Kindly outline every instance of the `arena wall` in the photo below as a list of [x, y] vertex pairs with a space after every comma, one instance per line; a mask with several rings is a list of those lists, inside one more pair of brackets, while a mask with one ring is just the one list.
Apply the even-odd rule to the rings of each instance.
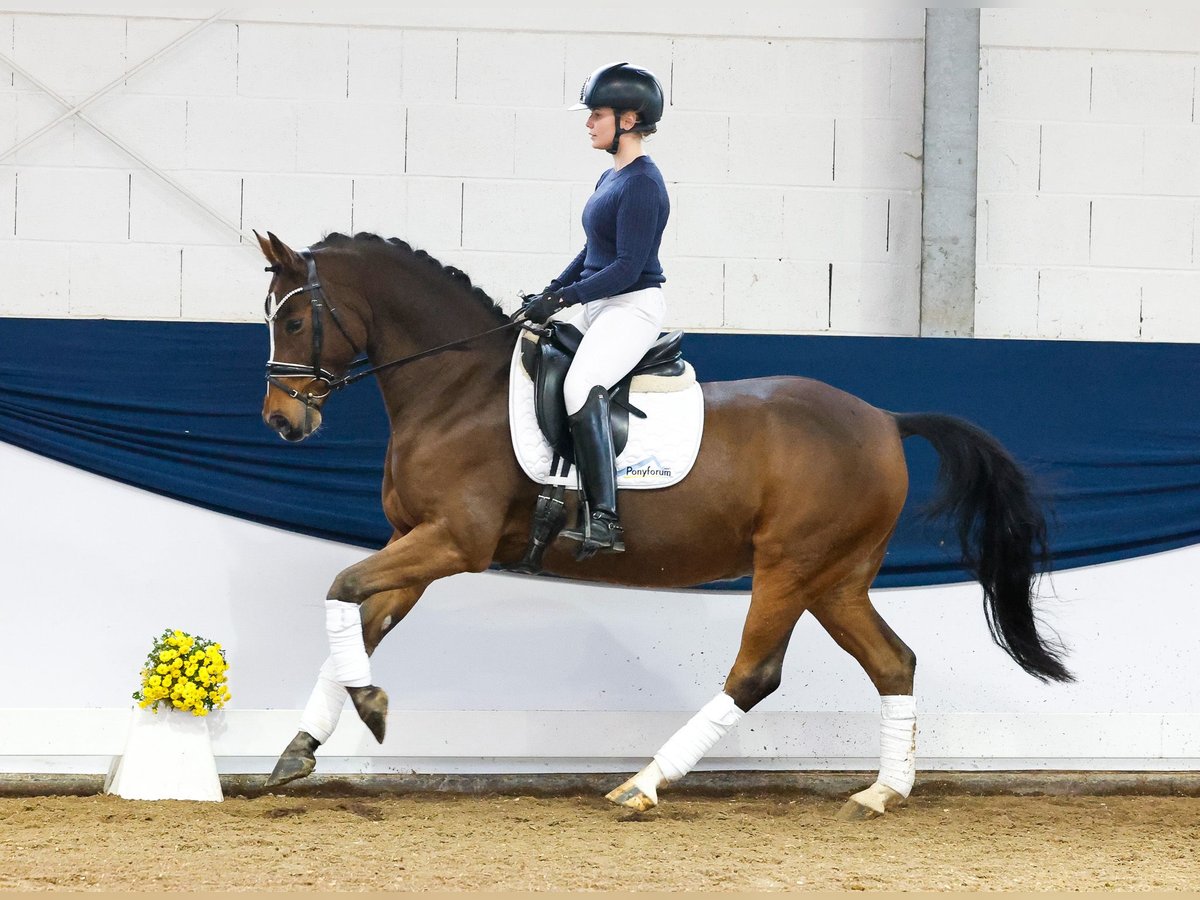
[[[212, 23], [84, 112], [203, 202], [204, 210], [82, 122], [68, 119], [0, 163], [0, 316], [255, 322], [265, 281], [248, 231], [270, 229], [298, 246], [334, 230], [400, 235], [462, 269], [507, 306], [554, 275], [582, 243], [579, 211], [604, 163], [583, 144], [581, 123], [562, 110], [592, 67], [624, 54], [662, 74], [672, 105], [650, 149], [670, 180], [674, 211], [664, 244], [672, 327], [718, 331], [919, 334], [923, 12], [756, 7], [736, 14], [681, 4], [639, 5], [637, 30], [615, 30], [607, 14], [528, 5], [496, 12], [447, 3], [399, 12], [304, 6], [304, 20], [275, 8], [253, 8]], [[9, 570], [0, 709], [0, 772], [98, 772], [120, 751], [137, 667], [151, 637], [167, 624], [218, 637], [231, 649], [234, 702], [213, 724], [223, 771], [265, 771], [291, 732], [322, 654], [321, 600], [332, 575], [364, 552], [219, 516], [72, 469], [0, 443], [1, 543]], [[982, 10], [976, 324], [978, 337], [1159, 341], [1200, 340], [1195, 287], [1197, 16], [1186, 11]], [[718, 689], [734, 654], [746, 595], [629, 591], [487, 573], [438, 583], [377, 657], [396, 710], [387, 746], [378, 749], [350, 714], [328, 748], [323, 771], [575, 771], [631, 769]], [[1077, 685], [1042, 687], [990, 644], [974, 585], [878, 591], [876, 605], [918, 654], [922, 766], [934, 768], [1196, 769], [1200, 756], [1200, 699], [1188, 666], [1198, 553], [1191, 548], [1057, 576], [1046, 617], [1071, 646]], [[781, 688], [714, 752], [711, 767], [872, 768], [877, 752], [877, 700], [864, 675], [811, 621], [800, 624]], [[75, 104], [184, 34], [214, 10], [44, 4], [0, 11], [0, 51]], [[0, 60], [0, 153], [53, 120], [62, 108]]]

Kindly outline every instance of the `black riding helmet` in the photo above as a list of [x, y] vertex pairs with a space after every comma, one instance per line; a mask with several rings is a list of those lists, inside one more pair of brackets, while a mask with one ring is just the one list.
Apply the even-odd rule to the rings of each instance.
[[[624, 62], [603, 66], [591, 74], [581, 89], [579, 103], [569, 108], [573, 110], [611, 107], [618, 121], [612, 145], [608, 149], [609, 153], [616, 154], [620, 136], [625, 132], [653, 133], [663, 113], [664, 95], [661, 84], [651, 71]], [[626, 111], [635, 111], [640, 119], [632, 129], [622, 129], [619, 123], [620, 115]]]

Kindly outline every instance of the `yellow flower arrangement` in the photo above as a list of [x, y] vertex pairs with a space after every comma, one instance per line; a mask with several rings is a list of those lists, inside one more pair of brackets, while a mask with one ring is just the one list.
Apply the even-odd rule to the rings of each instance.
[[226, 683], [228, 667], [221, 644], [177, 630], [166, 629], [156, 640], [141, 671], [142, 687], [132, 695], [141, 708], [151, 707], [156, 714], [160, 703], [167, 703], [173, 708], [190, 712], [196, 716], [206, 716], [210, 710], [222, 708], [230, 697]]

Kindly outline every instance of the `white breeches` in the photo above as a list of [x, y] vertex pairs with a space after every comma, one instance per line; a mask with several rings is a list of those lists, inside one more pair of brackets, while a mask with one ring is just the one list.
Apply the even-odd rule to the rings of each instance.
[[652, 287], [582, 304], [561, 317], [585, 333], [565, 380], [564, 396], [567, 414], [577, 413], [583, 406], [592, 388], [598, 384], [610, 388], [622, 379], [638, 362], [659, 336], [665, 316], [665, 300], [662, 288]]

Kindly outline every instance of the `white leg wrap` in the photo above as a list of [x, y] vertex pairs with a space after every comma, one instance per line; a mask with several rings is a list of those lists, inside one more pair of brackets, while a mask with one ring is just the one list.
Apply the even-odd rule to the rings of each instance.
[[653, 757], [667, 783], [679, 780], [691, 770], [697, 763], [740, 719], [745, 713], [736, 706], [731, 696], [721, 692], [712, 699], [663, 745]]
[[359, 687], [371, 684], [370, 666], [363, 639], [360, 608], [357, 604], [336, 600], [326, 600], [326, 626], [329, 638], [331, 654], [329, 659], [332, 664], [332, 677], [336, 683], [346, 687]]
[[910, 695], [881, 696], [881, 759], [878, 783], [890, 788], [905, 798], [909, 795], [915, 780], [915, 754], [916, 732], [915, 698]]
[[322, 666], [316, 684], [300, 718], [299, 730], [306, 732], [323, 744], [328, 740], [336, 727], [348, 695], [344, 687], [336, 682], [333, 676], [334, 664], [331, 656]]

